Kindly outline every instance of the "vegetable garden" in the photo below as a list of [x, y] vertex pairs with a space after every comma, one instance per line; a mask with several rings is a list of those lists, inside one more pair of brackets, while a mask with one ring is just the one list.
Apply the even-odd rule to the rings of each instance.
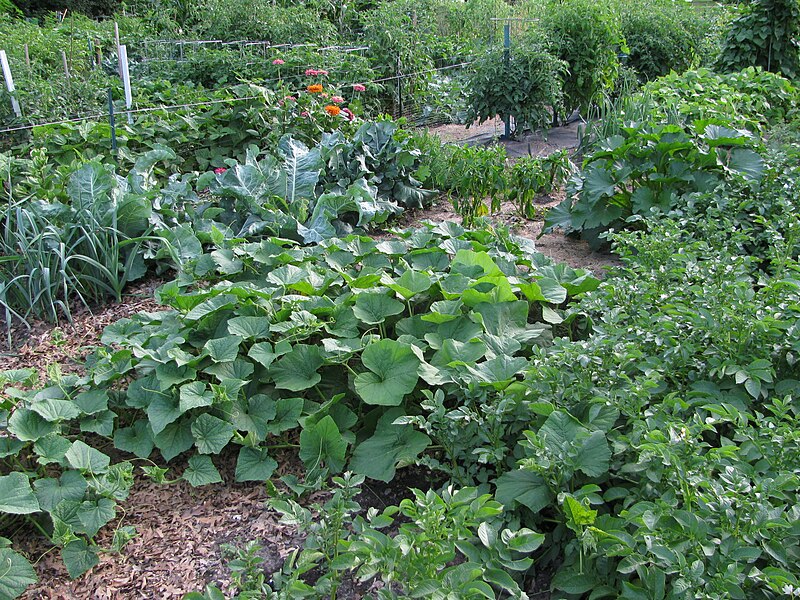
[[[21, 9], [0, 0], [0, 31], [17, 87], [0, 94], [0, 307], [3, 317], [0, 393], [0, 597], [164, 597], [190, 600], [328, 598], [770, 599], [800, 597], [800, 266], [798, 33], [800, 10], [794, 0], [765, 0], [701, 8], [665, 0], [596, 2], [399, 0], [345, 4], [194, 0], [163, 3], [81, 0], [66, 16], [39, 0]], [[523, 234], [533, 222], [542, 235], [566, 236], [613, 255], [613, 267], [596, 273], [548, 258]], [[487, 145], [444, 142], [434, 126], [446, 120], [466, 127], [507, 120], [512, 138]], [[551, 154], [509, 157], [511, 145], [530, 144], [531, 132], [578, 122], [574, 147]], [[140, 518], [146, 512], [172, 516], [188, 533], [164, 548], [164, 531]], [[78, 351], [63, 361], [29, 351], [37, 336]], [[102, 332], [68, 339], [89, 312], [110, 315]], [[134, 102], [126, 104], [115, 25], [129, 57]], [[154, 554], [121, 576], [130, 548]], [[459, 219], [432, 220], [431, 205], [448, 206]], [[167, 553], [189, 561], [176, 576]]]

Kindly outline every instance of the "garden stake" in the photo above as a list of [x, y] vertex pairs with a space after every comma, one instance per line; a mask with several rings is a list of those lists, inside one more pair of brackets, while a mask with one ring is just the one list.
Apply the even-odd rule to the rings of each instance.
[[117, 147], [117, 143], [115, 123], [115, 119], [113, 102], [112, 91], [109, 87], [108, 94], [109, 120], [111, 132], [111, 142], [112, 156], [116, 159]]
[[[510, 59], [510, 48], [511, 44], [510, 39], [510, 23], [506, 22], [504, 25], [504, 61], [507, 66]], [[511, 130], [510, 115], [506, 115], [505, 120], [505, 130], [504, 139], [510, 139], [511, 135]]]
[[13, 93], [15, 90], [13, 79], [7, 57], [5, 50], [0, 50], [0, 64], [1, 64], [7, 90], [11, 97], [11, 103], [13, 111], [17, 117], [21, 117], [21, 110], [18, 102]]

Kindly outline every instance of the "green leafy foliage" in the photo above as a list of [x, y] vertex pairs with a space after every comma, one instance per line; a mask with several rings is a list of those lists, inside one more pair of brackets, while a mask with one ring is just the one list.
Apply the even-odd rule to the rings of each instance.
[[545, 157], [524, 157], [514, 162], [508, 175], [508, 189], [507, 198], [515, 203], [518, 214], [526, 218], [533, 219], [536, 215], [536, 209], [534, 201], [537, 196], [551, 193], [558, 189], [574, 174], [576, 168], [565, 149]]
[[718, 67], [726, 71], [735, 71], [750, 67], [760, 67], [768, 71], [779, 73], [790, 79], [797, 79], [800, 74], [800, 43], [797, 38], [800, 33], [800, 7], [796, 0], [756, 0], [747, 6], [741, 15], [730, 24], [717, 63]]
[[661, 0], [653, 0], [646, 3], [627, 1], [617, 3], [620, 25], [628, 49], [625, 65], [633, 68], [640, 81], [650, 81], [668, 74], [672, 71], [679, 74], [696, 65], [700, 59], [703, 52], [705, 39], [710, 36], [712, 29], [712, 19], [690, 5]]
[[514, 133], [520, 133], [527, 128], [537, 129], [547, 125], [553, 120], [551, 111], [558, 112], [561, 105], [561, 81], [566, 75], [566, 63], [557, 59], [540, 45], [520, 45], [509, 49], [507, 56], [504, 50], [497, 48], [488, 51], [475, 62], [470, 76], [467, 119], [468, 126], [475, 121], [482, 123], [499, 115], [502, 119], [513, 118]]
[[634, 215], [647, 215], [654, 209], [669, 211], [683, 198], [694, 194], [710, 192], [727, 185], [747, 185], [756, 190], [766, 172], [762, 148], [749, 132], [725, 126], [721, 120], [699, 120], [677, 124], [663, 124], [650, 115], [647, 121], [623, 125], [618, 133], [600, 142], [594, 152], [585, 158], [582, 172], [568, 182], [568, 198], [546, 215], [545, 232], [560, 226], [565, 232], [582, 232], [585, 237], [596, 241], [598, 234], [606, 230], [619, 228]]
[[[626, 50], [625, 41], [618, 21], [608, 3], [579, 0], [568, 2], [551, 2], [544, 7], [540, 22], [541, 28], [552, 47], [553, 54], [567, 64], [568, 73], [563, 82], [563, 118], [567, 118], [576, 110], [585, 111], [605, 93], [612, 91], [619, 67], [618, 51]], [[535, 28], [530, 35], [537, 37], [542, 34]]]

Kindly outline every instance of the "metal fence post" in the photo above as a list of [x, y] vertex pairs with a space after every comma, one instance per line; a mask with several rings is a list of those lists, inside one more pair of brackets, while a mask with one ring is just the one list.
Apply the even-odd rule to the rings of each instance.
[[[504, 25], [504, 62], [507, 66], [510, 61], [510, 50], [511, 46], [510, 23], [506, 22]], [[511, 115], [505, 115], [505, 132], [504, 139], [510, 139], [511, 135]]]

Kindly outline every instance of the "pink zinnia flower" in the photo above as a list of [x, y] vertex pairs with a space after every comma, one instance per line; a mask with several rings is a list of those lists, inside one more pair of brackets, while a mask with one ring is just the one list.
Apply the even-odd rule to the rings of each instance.
[[335, 104], [338, 104], [344, 102], [344, 98], [340, 96], [335, 96], [331, 97], [331, 102]]
[[315, 76], [319, 74], [319, 73], [320, 72], [315, 69], [308, 69], [305, 71], [305, 75], [308, 76]]
[[346, 108], [341, 108], [341, 112], [346, 115], [349, 121], [353, 121], [355, 118], [355, 116], [350, 109]]
[[364, 85], [360, 84], [354, 84], [353, 86], [353, 90], [357, 92], [362, 92], [366, 91], [366, 87]]
[[297, 100], [295, 97], [290, 95], [285, 97], [285, 100], [293, 102], [296, 102]]
[[316, 74], [319, 75], [323, 76], [327, 76], [329, 74], [327, 70], [318, 70]]
[[281, 59], [276, 59], [272, 61], [273, 66], [274, 65], [281, 65], [286, 64], [284, 63], [286, 62]]
[[215, 168], [214, 171], [215, 174], [221, 174], [226, 172], [227, 170], [226, 168], [220, 167], [219, 168]]
[[322, 93], [319, 95], [323, 98], [327, 98], [326, 99], [330, 96], [329, 95], [328, 93]]
[[308, 117], [310, 116], [308, 112], [309, 111], [302, 111], [301, 114], [302, 117]]

